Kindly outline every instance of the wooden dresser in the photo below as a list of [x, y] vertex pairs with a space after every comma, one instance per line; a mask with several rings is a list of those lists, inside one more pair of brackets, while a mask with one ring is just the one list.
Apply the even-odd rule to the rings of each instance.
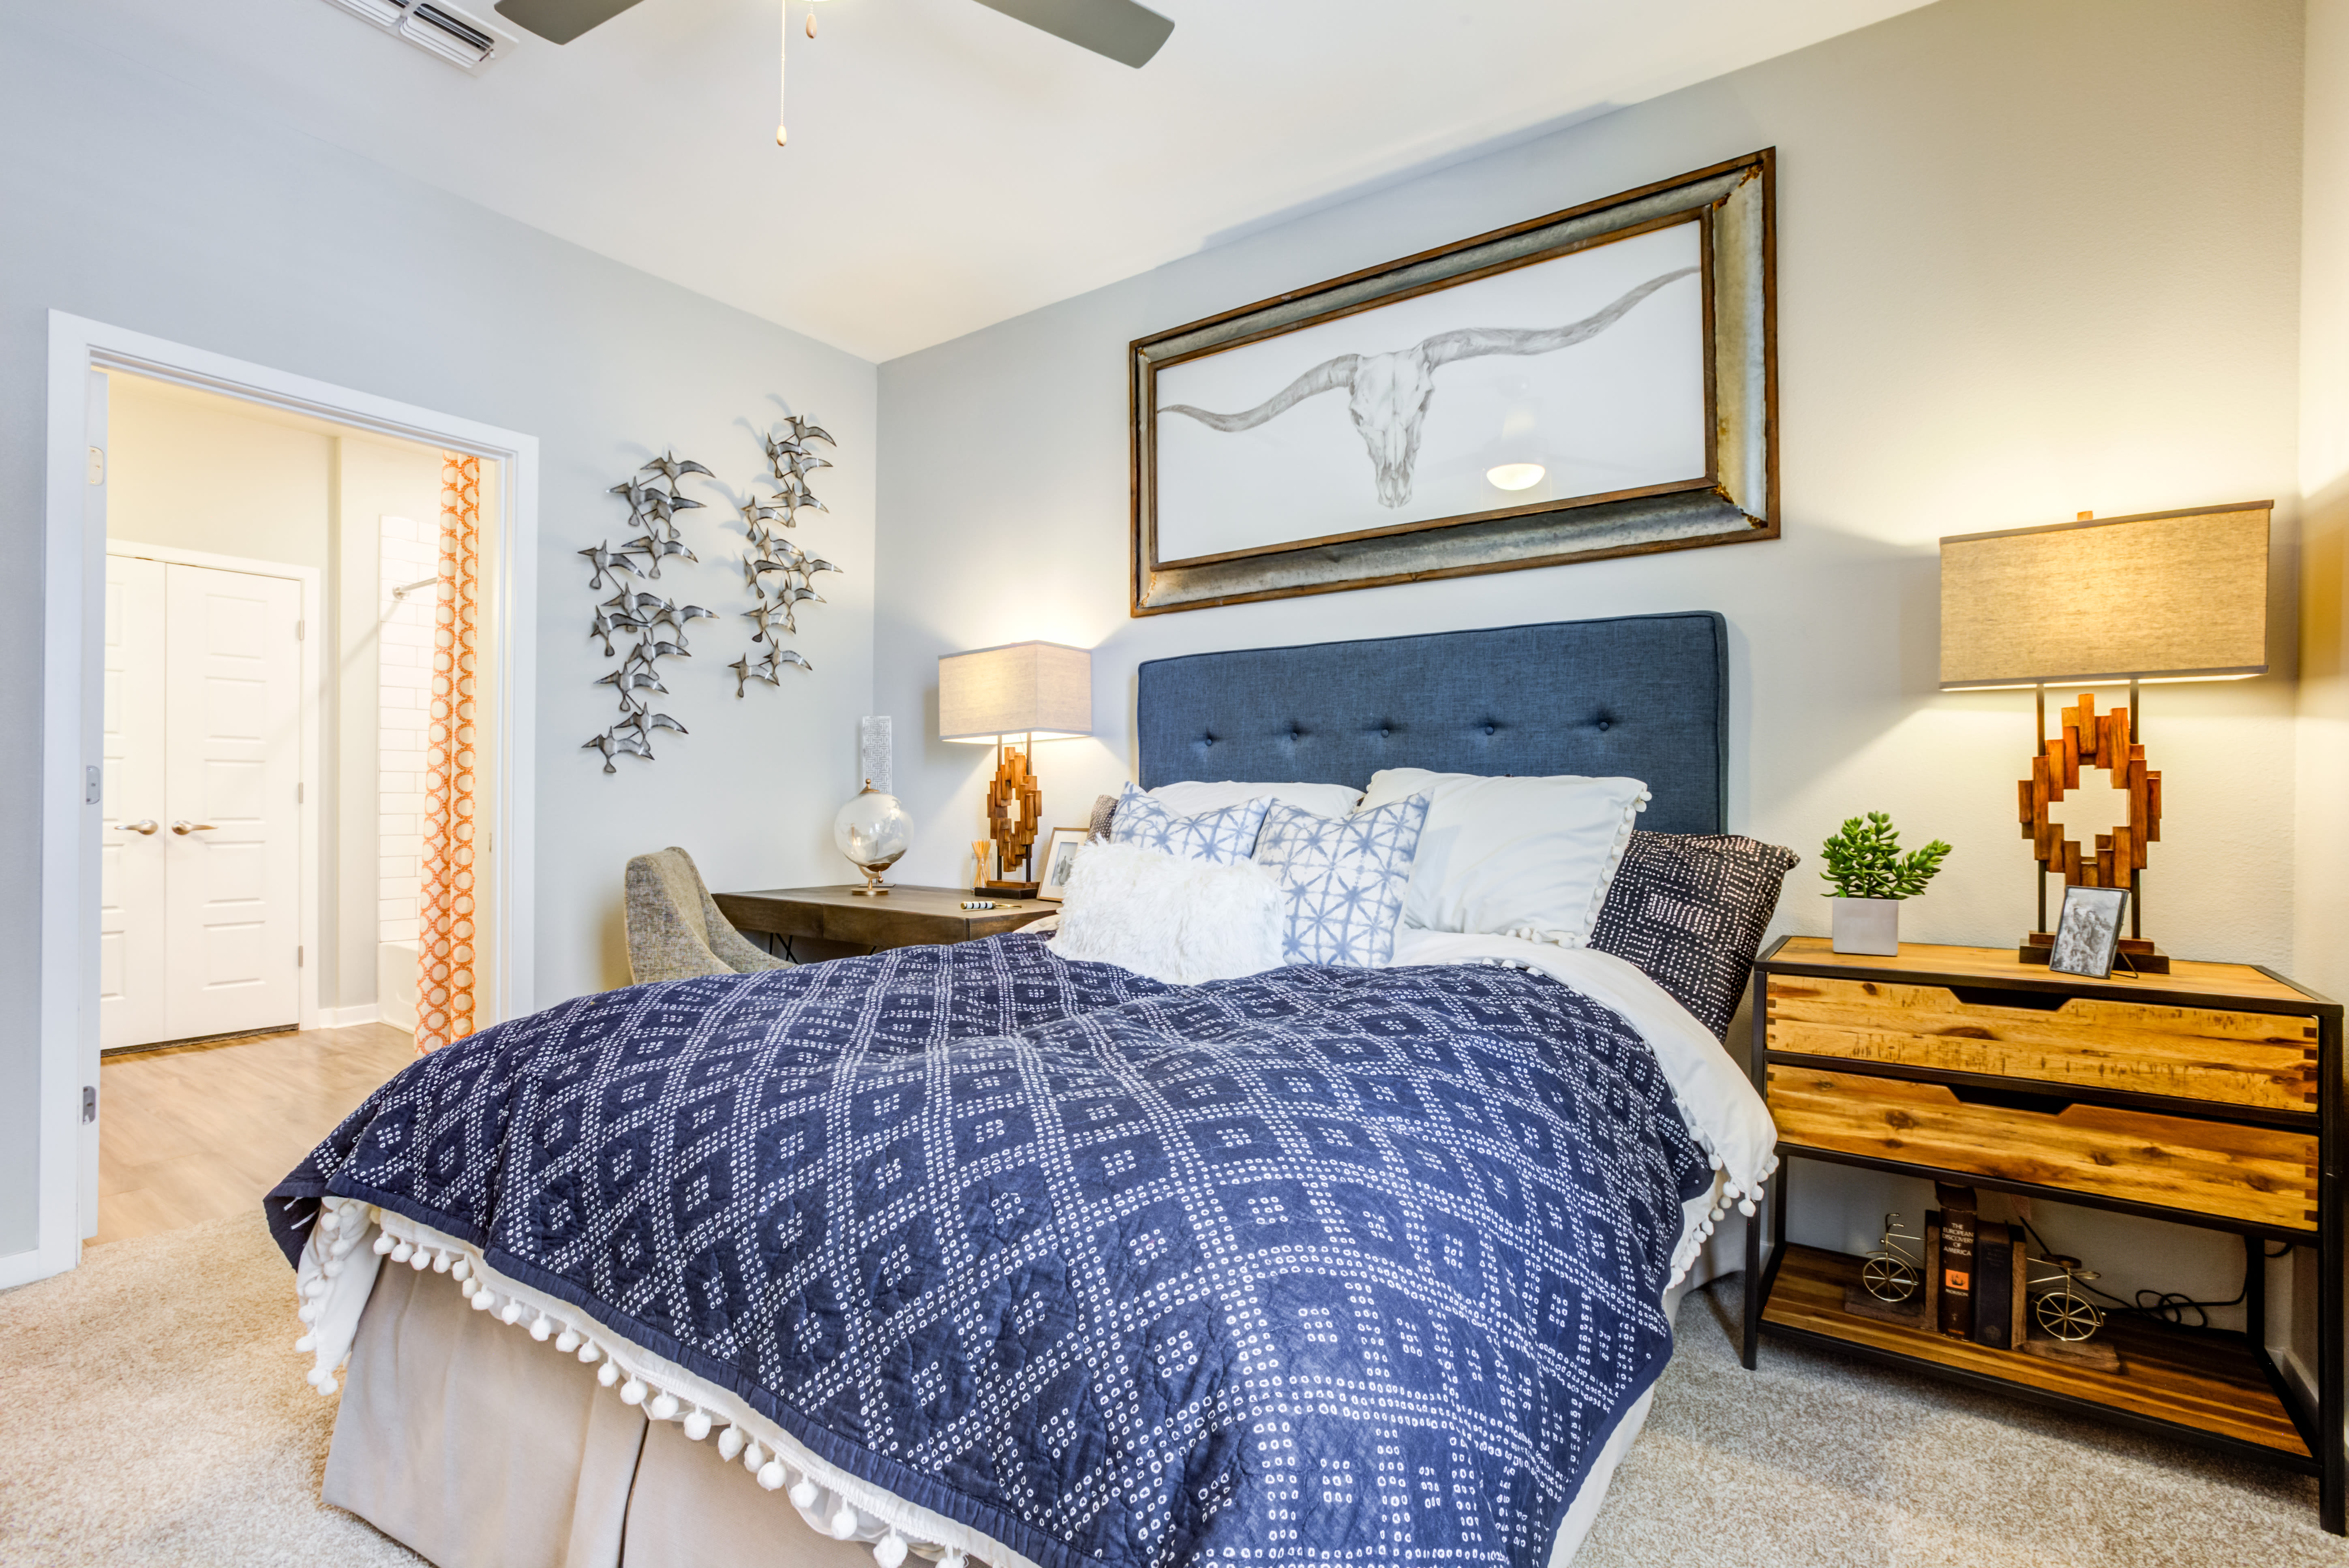
[[[1766, 1195], [1767, 1224], [1749, 1225], [1744, 1364], [1752, 1368], [1763, 1334], [1812, 1343], [2149, 1429], [2318, 1476], [2323, 1528], [2344, 1532], [2341, 1006], [2254, 965], [2178, 962], [2168, 975], [2089, 981], [2021, 964], [2013, 951], [1903, 944], [1897, 956], [1837, 955], [1825, 938], [1786, 937], [1764, 954], [1754, 973], [1753, 1073], [1777, 1125], [1782, 1165]], [[2115, 1312], [2099, 1336], [2119, 1353], [2116, 1372], [1986, 1346], [1846, 1310], [1846, 1287], [1858, 1281], [1862, 1259], [1785, 1243], [1793, 1163], [1829, 1161], [2230, 1232], [2243, 1238], [2248, 1324], [2268, 1322], [2265, 1255], [2281, 1242], [2317, 1265], [2314, 1408], [2276, 1366], [2262, 1336], [2191, 1329]]]

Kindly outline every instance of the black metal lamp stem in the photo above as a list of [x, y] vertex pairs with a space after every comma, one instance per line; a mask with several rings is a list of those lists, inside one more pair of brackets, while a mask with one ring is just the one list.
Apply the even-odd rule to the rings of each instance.
[[[2049, 929], [2047, 922], [2046, 875], [2045, 868], [2036, 861], [2037, 849], [2034, 844], [2034, 880], [2037, 895], [2037, 910], [2035, 932], [2044, 932]], [[2035, 724], [2034, 727], [2035, 755], [2044, 753], [2046, 748], [2046, 735], [2044, 717], [2045, 686], [2042, 681], [2034, 686]]]
[[[2141, 890], [2142, 872], [2131, 869], [2130, 934], [2132, 939], [2141, 939], [2142, 893]], [[2141, 743], [2141, 688], [2137, 678], [2132, 677], [2129, 687], [2130, 740], [2132, 747]], [[2133, 840], [2132, 846], [2133, 859], [2137, 849]]]

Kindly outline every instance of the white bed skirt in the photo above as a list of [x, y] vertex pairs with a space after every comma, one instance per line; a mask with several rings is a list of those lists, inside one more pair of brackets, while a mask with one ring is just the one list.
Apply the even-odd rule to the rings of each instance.
[[[872, 1544], [820, 1534], [782, 1493], [764, 1489], [747, 1470], [599, 1386], [595, 1369], [470, 1306], [448, 1274], [388, 1266], [378, 1273], [356, 1331], [325, 1479], [324, 1500], [355, 1513], [442, 1568], [874, 1568]], [[1651, 1388], [1616, 1427], [1559, 1527], [1549, 1568], [1568, 1568], [1595, 1520], [1617, 1466], [1637, 1438], [1653, 1399]], [[1686, 1279], [1665, 1292], [1663, 1309], [1673, 1317], [1685, 1291], [1742, 1264], [1742, 1225], [1733, 1212], [1703, 1243]], [[1690, 1205], [1690, 1233], [1700, 1229], [1711, 1203], [1703, 1198]]]

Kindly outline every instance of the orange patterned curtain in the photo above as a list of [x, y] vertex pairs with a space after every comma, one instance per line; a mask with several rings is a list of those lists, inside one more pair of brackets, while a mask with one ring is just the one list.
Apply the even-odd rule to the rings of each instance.
[[479, 637], [479, 459], [443, 452], [440, 551], [424, 789], [427, 797], [419, 901], [419, 973], [417, 1043], [421, 1053], [474, 1033], [476, 939], [476, 676]]

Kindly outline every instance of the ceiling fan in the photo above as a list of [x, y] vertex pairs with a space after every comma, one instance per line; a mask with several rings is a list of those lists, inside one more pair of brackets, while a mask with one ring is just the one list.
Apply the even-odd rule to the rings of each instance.
[[[1173, 30], [1174, 22], [1131, 0], [978, 0], [979, 4], [1091, 51], [1138, 68], [1153, 57]], [[497, 0], [495, 9], [503, 16], [533, 34], [557, 45], [565, 44], [637, 4], [639, 0]]]

